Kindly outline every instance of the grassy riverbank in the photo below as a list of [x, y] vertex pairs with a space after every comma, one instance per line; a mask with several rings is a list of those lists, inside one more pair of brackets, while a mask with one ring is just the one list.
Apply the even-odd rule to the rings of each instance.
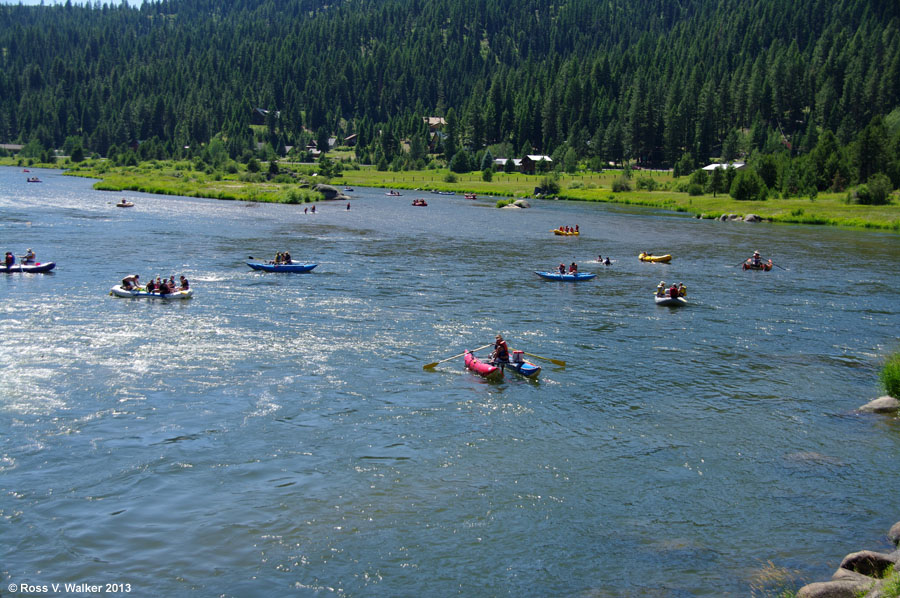
[[[270, 176], [265, 172], [248, 173], [245, 166], [232, 163], [231, 172], [202, 166], [199, 170], [193, 162], [153, 161], [133, 166], [113, 166], [105, 160], [88, 160], [76, 165], [63, 161], [57, 164], [33, 165], [67, 169], [67, 174], [102, 179], [94, 187], [101, 190], [120, 191], [127, 190], [229, 200], [300, 203], [322, 199], [322, 195], [311, 190], [311, 186], [320, 182], [338, 186], [357, 186], [419, 190], [436, 190], [504, 197], [531, 198], [544, 179], [544, 175], [495, 173], [490, 182], [484, 181], [480, 172], [454, 175], [443, 169], [398, 172], [378, 171], [371, 167], [344, 170], [342, 174], [330, 179], [316, 176], [318, 165], [283, 163], [278, 175]], [[765, 201], [737, 201], [724, 194], [692, 196], [678, 190], [681, 182], [665, 171], [635, 171], [630, 182], [633, 191], [612, 192], [613, 182], [623, 176], [620, 170], [599, 173], [560, 174], [557, 179], [559, 190], [553, 197], [570, 200], [608, 202], [659, 208], [716, 218], [724, 214], [755, 214], [772, 222], [840, 226], [900, 232], [900, 203], [896, 191], [890, 205], [874, 206], [851, 204], [846, 201], [847, 193], [823, 193], [814, 198], [769, 199]], [[3, 165], [22, 166], [20, 162], [7, 158], [0, 161]], [[636, 189], [642, 178], [645, 185], [657, 190]]]
[[[812, 224], [900, 231], [900, 203], [895, 192], [891, 205], [873, 206], [850, 204], [846, 202], [847, 193], [823, 193], [814, 198], [771, 199], [764, 201], [738, 201], [724, 194], [692, 196], [674, 190], [678, 183], [669, 172], [647, 171], [635, 171], [630, 185], [635, 188], [637, 179], [642, 178], [655, 182], [659, 190], [636, 190], [619, 193], [612, 192], [612, 183], [623, 175], [620, 170], [599, 173], [561, 174], [558, 179], [560, 190], [554, 197], [570, 200], [607, 202], [659, 208], [716, 218], [724, 214], [756, 214], [765, 219], [781, 223]], [[389, 172], [362, 169], [346, 171], [334, 181], [341, 185], [412, 189], [442, 190], [508, 197], [533, 197], [535, 188], [541, 185], [544, 175], [532, 175], [495, 173], [490, 182], [483, 181], [480, 172], [454, 175], [457, 182], [447, 182], [448, 171], [444, 170]]]

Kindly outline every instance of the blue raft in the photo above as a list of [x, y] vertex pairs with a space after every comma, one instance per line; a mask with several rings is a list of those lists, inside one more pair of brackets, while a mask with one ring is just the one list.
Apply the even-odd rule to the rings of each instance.
[[302, 264], [298, 263], [282, 264], [271, 264], [263, 263], [247, 262], [247, 265], [251, 267], [252, 269], [270, 272], [284, 272], [299, 273], [308, 272], [315, 268], [318, 264]]
[[593, 279], [597, 274], [590, 273], [561, 274], [557, 272], [549, 272], [535, 271], [536, 274], [546, 280], [560, 281], [575, 282]]

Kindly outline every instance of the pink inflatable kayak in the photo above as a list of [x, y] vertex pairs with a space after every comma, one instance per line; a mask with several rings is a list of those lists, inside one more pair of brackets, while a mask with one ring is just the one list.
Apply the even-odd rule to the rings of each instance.
[[483, 377], [490, 379], [498, 379], [503, 377], [503, 370], [497, 367], [481, 361], [471, 353], [465, 350], [464, 357], [466, 368], [477, 373]]

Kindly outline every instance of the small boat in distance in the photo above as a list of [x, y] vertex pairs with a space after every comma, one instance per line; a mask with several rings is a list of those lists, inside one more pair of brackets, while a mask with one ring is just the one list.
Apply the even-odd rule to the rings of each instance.
[[38, 183], [42, 182], [38, 177], [34, 176], [35, 177], [29, 177], [27, 178], [27, 182], [32, 183]]
[[45, 273], [49, 272], [55, 268], [55, 262], [48, 262], [44, 263], [30, 263], [24, 264], [22, 263], [14, 264], [8, 267], [4, 264], [0, 264], [0, 273], [10, 273], [14, 272], [29, 273]]
[[546, 280], [558, 281], [575, 282], [583, 281], [592, 279], [597, 275], [593, 273], [582, 273], [562, 274], [558, 272], [536, 271], [534, 273]]
[[353, 192], [354, 190], [354, 188], [350, 187], [345, 187], [343, 190], [346, 192]]
[[139, 298], [162, 299], [190, 299], [193, 293], [193, 289], [176, 290], [171, 293], [163, 294], [156, 292], [148, 292], [143, 287], [139, 288], [126, 289], [119, 285], [115, 285], [110, 290], [110, 296], [125, 298]]
[[427, 207], [427, 203], [424, 199], [420, 198], [419, 198], [412, 200], [412, 205], [415, 206]]
[[677, 307], [678, 306], [683, 306], [687, 305], [686, 299], [682, 296], [672, 297], [668, 295], [660, 296], [654, 294], [654, 300], [657, 305]]
[[667, 263], [671, 261], [672, 257], [670, 254], [660, 255], [652, 255], [645, 252], [639, 253], [639, 260], [646, 262], [663, 263]]
[[120, 202], [116, 203], [116, 207], [124, 208], [133, 207], [135, 203], [127, 201], [123, 198]]
[[474, 193], [465, 193], [464, 196], [465, 199], [474, 200], [478, 199], [477, 198], [477, 195]]
[[572, 229], [568, 230], [560, 229], [553, 229], [552, 231], [555, 235], [562, 236], [579, 236], [581, 231]]
[[254, 262], [246, 262], [251, 269], [269, 272], [303, 273], [309, 272], [315, 268], [318, 264], [304, 264], [297, 262], [283, 263], [277, 264]]
[[402, 194], [396, 191], [392, 190], [388, 191], [390, 192], [385, 193], [385, 195], [394, 197], [401, 196]]

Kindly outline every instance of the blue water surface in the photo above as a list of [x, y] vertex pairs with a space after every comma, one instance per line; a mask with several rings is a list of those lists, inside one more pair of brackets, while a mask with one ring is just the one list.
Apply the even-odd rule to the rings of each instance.
[[[91, 181], [33, 169], [44, 182], [28, 185], [20, 168], [0, 168], [0, 249], [58, 263], [51, 275], [0, 274], [0, 567], [7, 584], [128, 583], [137, 596], [748, 596], [827, 579], [848, 551], [885, 548], [884, 532], [900, 517], [894, 462], [900, 448], [898, 420], [854, 412], [880, 393], [877, 377], [883, 358], [898, 347], [898, 235], [831, 228], [701, 221], [678, 214], [609, 205], [534, 200], [529, 210], [494, 209], [494, 200], [356, 189], [350, 202], [319, 203], [315, 215], [303, 207], [94, 191]], [[491, 342], [499, 331], [514, 349], [567, 362], [565, 368], [534, 358], [544, 369], [538, 382], [511, 377], [493, 384], [464, 371], [461, 356], [425, 371], [422, 366]], [[188, 301], [129, 300], [108, 296], [110, 287], [127, 274], [187, 276], [196, 295]], [[312, 273], [288, 275], [251, 271], [244, 262], [283, 251], [319, 265]], [[532, 272], [574, 261], [597, 278], [576, 285], [543, 281]], [[687, 284], [689, 307], [656, 307], [651, 294], [660, 280]], [[770, 272], [745, 272], [736, 266], [756, 248], [782, 266]], [[673, 254], [670, 265], [638, 262], [640, 251]], [[550, 229], [577, 223], [580, 237], [554, 237]], [[615, 260], [608, 268], [595, 262], [599, 253]], [[123, 197], [136, 204], [127, 210], [113, 206]], [[427, 198], [428, 208], [410, 206], [414, 197]]]

